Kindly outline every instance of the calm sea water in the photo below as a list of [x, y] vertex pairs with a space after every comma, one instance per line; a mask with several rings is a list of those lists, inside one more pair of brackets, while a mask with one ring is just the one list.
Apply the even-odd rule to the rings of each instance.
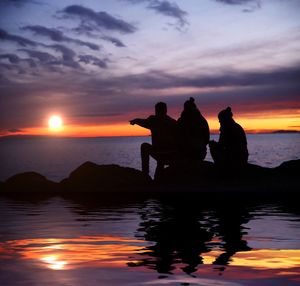
[[[132, 167], [137, 169], [141, 169], [140, 156], [140, 146], [142, 142], [150, 142], [150, 137], [111, 137], [109, 138], [35, 138], [0, 139], [0, 180], [4, 180], [17, 173], [29, 171], [35, 171], [55, 181], [59, 181], [68, 176], [70, 172], [86, 161], [91, 161], [100, 164], [117, 164], [124, 166]], [[257, 135], [247, 135], [248, 143], [248, 147], [250, 155], [249, 160], [252, 163], [268, 167], [274, 167], [279, 165], [285, 161], [300, 158], [300, 134], [259, 134]], [[151, 165], [152, 174], [156, 164], [152, 160]], [[211, 161], [210, 153], [208, 152], [206, 159]], [[217, 139], [218, 136], [212, 134], [212, 139]]]
[[11, 286], [30, 286], [35, 285], [58, 286], [101, 286], [122, 285], [131, 286], [152, 285], [159, 286], [163, 285], [178, 286], [186, 285], [215, 286], [295, 286], [300, 284], [300, 216], [298, 204], [285, 203], [248, 203], [215, 197], [213, 201], [202, 197], [170, 199], [154, 199], [156, 198], [124, 200], [98, 198], [82, 199], [65, 199], [56, 197], [42, 201], [25, 201], [0, 197], [0, 285]]
[[[0, 285], [11, 286], [82, 286], [139, 286], [143, 285], [194, 286], [293, 286], [300, 285], [300, 216], [299, 203], [295, 200], [287, 198], [278, 201], [272, 198], [258, 200], [248, 197], [188, 196], [183, 194], [179, 197], [160, 198], [151, 196], [140, 198], [103, 197], [87, 194], [80, 197], [55, 197], [39, 199], [32, 197], [0, 197]], [[101, 164], [116, 164], [140, 168], [139, 145], [150, 137], [121, 138], [73, 139], [0, 139], [1, 161], [1, 180], [19, 172], [33, 170], [43, 174], [49, 178], [58, 181], [83, 162], [88, 160]], [[284, 161], [299, 158], [300, 135], [294, 134], [279, 135], [248, 135], [251, 162], [265, 166], [276, 166]]]

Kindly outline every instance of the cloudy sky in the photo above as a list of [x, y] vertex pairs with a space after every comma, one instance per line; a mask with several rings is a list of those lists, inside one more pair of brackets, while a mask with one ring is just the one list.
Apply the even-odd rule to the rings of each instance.
[[208, 119], [211, 129], [218, 130], [217, 113], [224, 108], [231, 105], [236, 119], [247, 131], [287, 129], [300, 131], [300, 0], [97, 0], [0, 0], [0, 134], [52, 134], [46, 123], [52, 114], [61, 115], [65, 125], [60, 134], [70, 136], [126, 135], [145, 134], [143, 129], [128, 124], [129, 120], [136, 117], [144, 117], [153, 112], [153, 105], [160, 100], [168, 103], [170, 115], [178, 119], [185, 100], [193, 96], [204, 116]]

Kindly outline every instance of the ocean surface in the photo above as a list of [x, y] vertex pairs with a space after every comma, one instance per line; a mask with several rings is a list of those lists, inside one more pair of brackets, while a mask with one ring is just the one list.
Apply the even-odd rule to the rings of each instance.
[[[4, 180], [17, 173], [29, 171], [34, 171], [39, 173], [54, 181], [59, 181], [68, 176], [73, 170], [86, 161], [90, 161], [100, 164], [114, 164], [141, 169], [140, 154], [140, 143], [152, 141], [150, 137], [118, 137], [96, 138], [60, 138], [54, 137], [52, 138], [0, 138], [0, 181]], [[300, 134], [247, 134], [249, 154], [249, 162], [267, 167], [276, 167], [286, 160], [300, 159]], [[152, 174], [155, 167], [155, 162], [151, 160], [151, 168]], [[209, 151], [205, 160], [212, 161]], [[218, 139], [218, 135], [212, 135], [211, 139]]]
[[[241, 195], [240, 197], [191, 195], [182, 194], [177, 196], [163, 197], [150, 195], [139, 197], [96, 196], [92, 194], [86, 194], [81, 196], [55, 197], [28, 196], [0, 197], [0, 285], [7, 286], [152, 286], [293, 286], [300, 285], [300, 216], [299, 201], [288, 197], [283, 197], [279, 200], [274, 197], [257, 199]], [[75, 168], [87, 160], [102, 164], [117, 164], [140, 168], [139, 147], [141, 142], [150, 141], [149, 137], [119, 138], [75, 139], [49, 138], [0, 139], [1, 161], [1, 181], [16, 173], [33, 170], [57, 181], [65, 177]], [[299, 158], [300, 135], [296, 134], [275, 134], [273, 135], [248, 135], [250, 162], [269, 167], [277, 166], [284, 161]]]

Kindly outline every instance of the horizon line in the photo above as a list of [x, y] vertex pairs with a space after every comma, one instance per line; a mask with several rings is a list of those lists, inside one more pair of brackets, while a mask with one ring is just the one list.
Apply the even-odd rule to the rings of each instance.
[[[108, 135], [88, 136], [68, 135], [48, 134], [49, 135], [41, 134], [42, 135], [34, 134], [10, 134], [8, 135], [0, 135], [0, 139], [11, 138], [23, 137], [23, 138], [27, 137], [36, 138], [101, 138], [122, 137], [151, 137], [151, 134], [147, 135], [143, 134], [139, 135]], [[295, 134], [300, 133], [300, 130], [261, 130], [263, 131], [257, 130], [245, 130], [247, 135], [248, 134], [254, 135], [257, 134]], [[219, 131], [214, 130], [210, 132], [210, 135], [219, 135]]]

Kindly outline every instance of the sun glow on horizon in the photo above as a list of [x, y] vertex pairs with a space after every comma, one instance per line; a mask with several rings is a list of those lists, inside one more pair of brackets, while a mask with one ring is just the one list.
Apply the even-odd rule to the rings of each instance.
[[48, 125], [51, 130], [56, 131], [60, 130], [62, 128], [63, 124], [62, 118], [60, 116], [56, 115], [52, 115], [49, 119], [48, 121]]
[[[75, 124], [71, 122], [65, 124], [61, 116], [57, 114], [53, 115], [48, 118], [48, 126], [44, 125], [39, 127], [33, 127], [23, 128], [18, 132], [11, 132], [7, 131], [2, 133], [0, 131], [0, 136], [11, 135], [22, 135], [45, 136], [51, 135], [70, 137], [99, 137], [122, 136], [150, 136], [150, 131], [137, 125], [133, 126], [125, 119], [118, 122], [111, 122], [101, 123], [92, 121], [88, 123], [79, 123]], [[276, 116], [266, 112], [259, 112], [255, 114], [236, 114], [234, 118], [244, 129], [247, 134], [256, 133], [271, 133], [279, 130], [283, 131], [298, 132], [300, 131], [300, 110], [294, 111], [288, 110], [285, 112]], [[216, 116], [207, 115], [209, 116], [205, 116], [209, 125], [211, 133], [219, 133], [220, 125]], [[178, 113], [172, 112], [171, 116], [174, 118], [178, 118]], [[128, 116], [128, 118], [132, 118], [134, 116]]]

